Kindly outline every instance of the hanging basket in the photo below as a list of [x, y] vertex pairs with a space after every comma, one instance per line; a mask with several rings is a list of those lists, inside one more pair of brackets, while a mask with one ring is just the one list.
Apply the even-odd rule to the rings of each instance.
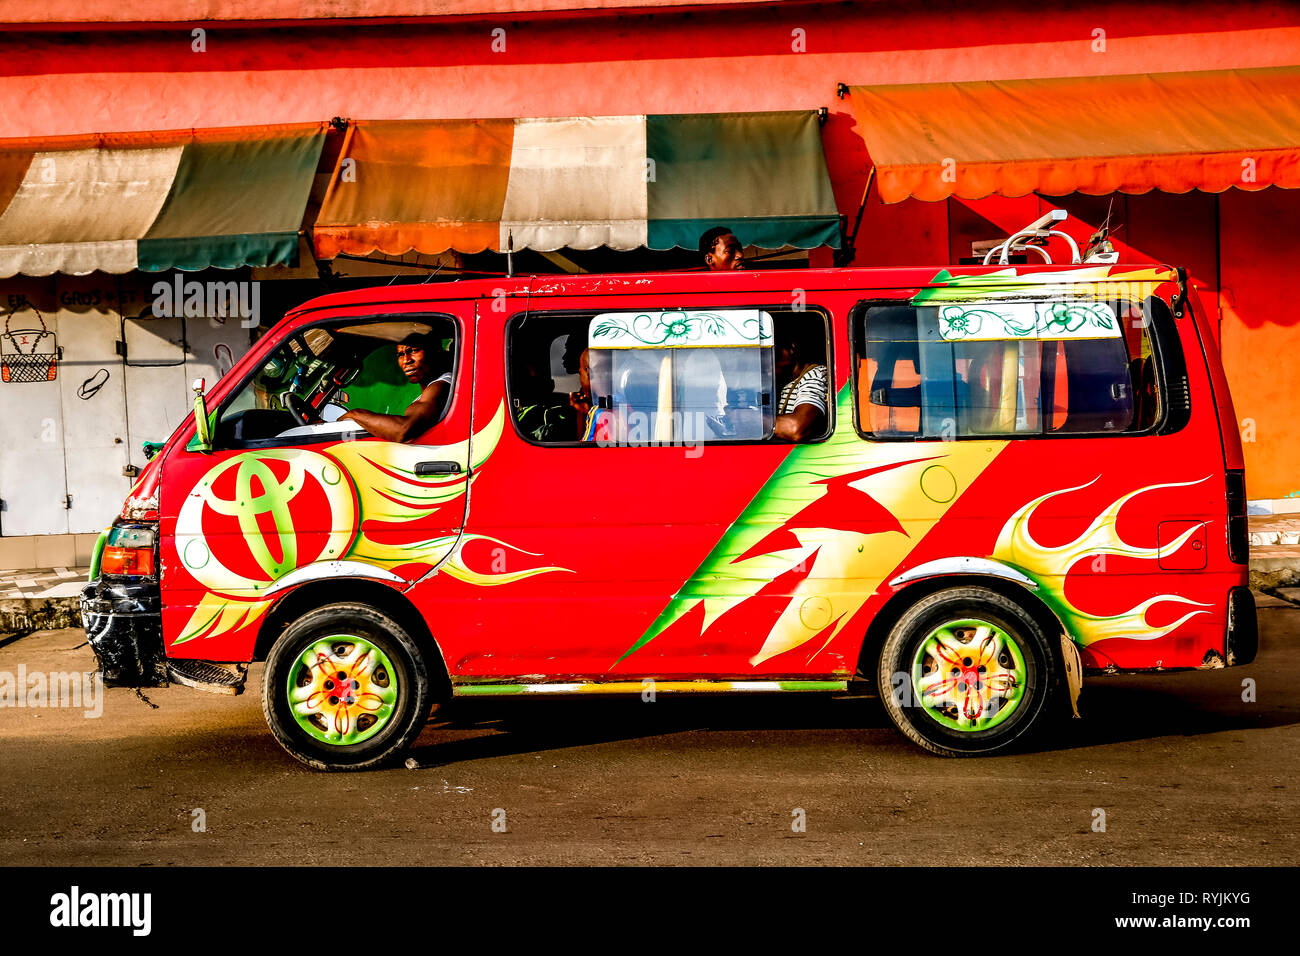
[[58, 354], [55, 333], [46, 328], [43, 318], [37, 313], [40, 328], [12, 328], [12, 316], [7, 317], [3, 334], [0, 338], [0, 382], [15, 384], [53, 381], [57, 379]]

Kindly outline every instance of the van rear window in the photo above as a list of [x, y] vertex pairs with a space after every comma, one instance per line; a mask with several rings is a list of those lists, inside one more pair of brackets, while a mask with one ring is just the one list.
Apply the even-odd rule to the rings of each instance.
[[1030, 437], [1129, 433], [1149, 430], [1158, 419], [1161, 399], [1147, 316], [1139, 304], [1082, 300], [939, 302], [934, 304], [860, 303], [853, 313], [854, 369], [859, 433], [874, 439], [949, 439], [981, 437]]

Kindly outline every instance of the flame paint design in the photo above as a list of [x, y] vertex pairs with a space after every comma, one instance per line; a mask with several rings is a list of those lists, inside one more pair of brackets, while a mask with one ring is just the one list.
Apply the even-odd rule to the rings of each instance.
[[[1112, 555], [1155, 561], [1160, 555], [1160, 547], [1144, 548], [1123, 541], [1116, 530], [1116, 519], [1121, 508], [1138, 495], [1165, 488], [1184, 487], [1200, 483], [1208, 478], [1144, 486], [1121, 496], [1101, 512], [1077, 539], [1052, 549], [1039, 543], [1030, 533], [1029, 520], [1040, 505], [1051, 498], [1087, 488], [1098, 480], [1098, 476], [1084, 484], [1047, 493], [1029, 502], [1012, 515], [1000, 532], [992, 558], [999, 560], [1025, 573], [1040, 586], [1039, 594], [1051, 605], [1074, 640], [1083, 646], [1118, 637], [1140, 640], [1154, 640], [1164, 636], [1204, 610], [1191, 610], [1170, 624], [1155, 628], [1145, 622], [1145, 613], [1154, 605], [1166, 602], [1206, 609], [1209, 605], [1172, 594], [1159, 594], [1144, 600], [1123, 613], [1107, 616], [1091, 614], [1072, 605], [1064, 595], [1066, 577], [1071, 567], [1083, 558]], [[1169, 544], [1166, 553], [1174, 553], [1184, 545], [1197, 529], [1191, 528]]]
[[178, 644], [197, 638], [214, 636], [254, 624], [262, 618], [273, 601], [254, 601], [223, 595], [208, 591], [203, 596], [176, 642]]
[[[747, 600], [744, 631], [762, 636], [749, 663], [757, 667], [782, 654], [802, 648], [810, 660], [837, 637], [889, 573], [900, 564], [963, 491], [1005, 447], [1005, 441], [867, 444], [850, 428], [839, 428], [825, 443], [796, 446], [646, 632], [614, 664], [622, 662], [669, 629], [693, 628], [696, 618], [687, 615], [701, 605], [699, 636], [714, 627], [730, 628]], [[927, 495], [926, 473], [934, 467], [950, 483], [948, 495]], [[837, 395], [837, 418], [852, 422], [852, 388], [846, 384]]]
[[[522, 554], [534, 554], [482, 535], [452, 533], [401, 541], [402, 525], [423, 522], [447, 505], [462, 512], [471, 476], [486, 463], [503, 434], [506, 407], [501, 403], [491, 421], [470, 440], [443, 446], [404, 445], [390, 442], [344, 441], [319, 450], [282, 449], [236, 455], [212, 467], [186, 499], [177, 521], [176, 547], [187, 570], [206, 590], [175, 644], [216, 636], [255, 625], [275, 601], [266, 595], [283, 575], [315, 564], [342, 575], [335, 562], [361, 563], [388, 571], [406, 568], [442, 573], [475, 586], [501, 585], [566, 568], [544, 566], [501, 572], [473, 568], [462, 553], [471, 541], [487, 541]], [[204, 509], [240, 519], [241, 534], [223, 536], [243, 542], [263, 574], [260, 578], [247, 578], [224, 567], [210, 548], [202, 525]], [[331, 513], [311, 516], [331, 529], [323, 552], [300, 562], [292, 501], [309, 483], [326, 497]], [[471, 455], [469, 473], [431, 477], [416, 475], [417, 464], [430, 460], [465, 461]], [[212, 491], [217, 478], [229, 469], [238, 469], [234, 500], [218, 499]], [[259, 514], [270, 514], [275, 529], [269, 537], [279, 542], [274, 554], [256, 521]], [[288, 462], [288, 477], [278, 482], [265, 460]], [[459, 526], [462, 519], [453, 513], [441, 524]]]

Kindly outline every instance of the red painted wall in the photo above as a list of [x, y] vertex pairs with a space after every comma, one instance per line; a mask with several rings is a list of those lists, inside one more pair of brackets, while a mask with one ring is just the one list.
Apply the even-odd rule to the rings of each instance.
[[[543, 20], [461, 19], [382, 25], [316, 23], [274, 28], [207, 24], [200, 52], [189, 24], [133, 30], [16, 30], [0, 36], [0, 137], [19, 137], [87, 132], [299, 122], [335, 116], [387, 118], [527, 116], [830, 108], [823, 136], [837, 204], [853, 221], [870, 162], [849, 106], [835, 97], [836, 85], [1135, 73], [1300, 64], [1300, 8], [1285, 2], [1072, 3], [1052, 10], [1024, 0], [997, 4], [941, 0], [924, 5], [787, 4], [638, 14], [553, 14]], [[1250, 497], [1279, 497], [1300, 487], [1300, 462], [1281, 429], [1300, 412], [1300, 401], [1285, 393], [1285, 356], [1300, 347], [1300, 331], [1270, 302], [1283, 299], [1281, 266], [1294, 261], [1300, 245], [1278, 225], [1296, 211], [1296, 197], [1226, 193], [1219, 203], [1217, 234], [1213, 196], [1116, 196], [1127, 260], [1162, 260], [1188, 265], [1202, 287], [1232, 289], [1233, 305], [1224, 307], [1224, 352], [1240, 415], [1269, 423], [1247, 447]], [[858, 264], [935, 263], [969, 250], [969, 241], [1026, 223], [1044, 203], [1032, 198], [969, 203], [869, 202], [858, 244]], [[1081, 218], [1074, 226], [1084, 239], [1109, 204], [1090, 196], [1061, 200]], [[504, 29], [505, 51], [493, 52], [495, 28]]]

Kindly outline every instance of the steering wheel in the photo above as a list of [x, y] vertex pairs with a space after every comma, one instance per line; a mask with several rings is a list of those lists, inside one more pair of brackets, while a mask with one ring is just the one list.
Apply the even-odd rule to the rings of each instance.
[[281, 397], [282, 403], [301, 425], [310, 425], [314, 416], [314, 411], [300, 398], [292, 392], [285, 392]]

